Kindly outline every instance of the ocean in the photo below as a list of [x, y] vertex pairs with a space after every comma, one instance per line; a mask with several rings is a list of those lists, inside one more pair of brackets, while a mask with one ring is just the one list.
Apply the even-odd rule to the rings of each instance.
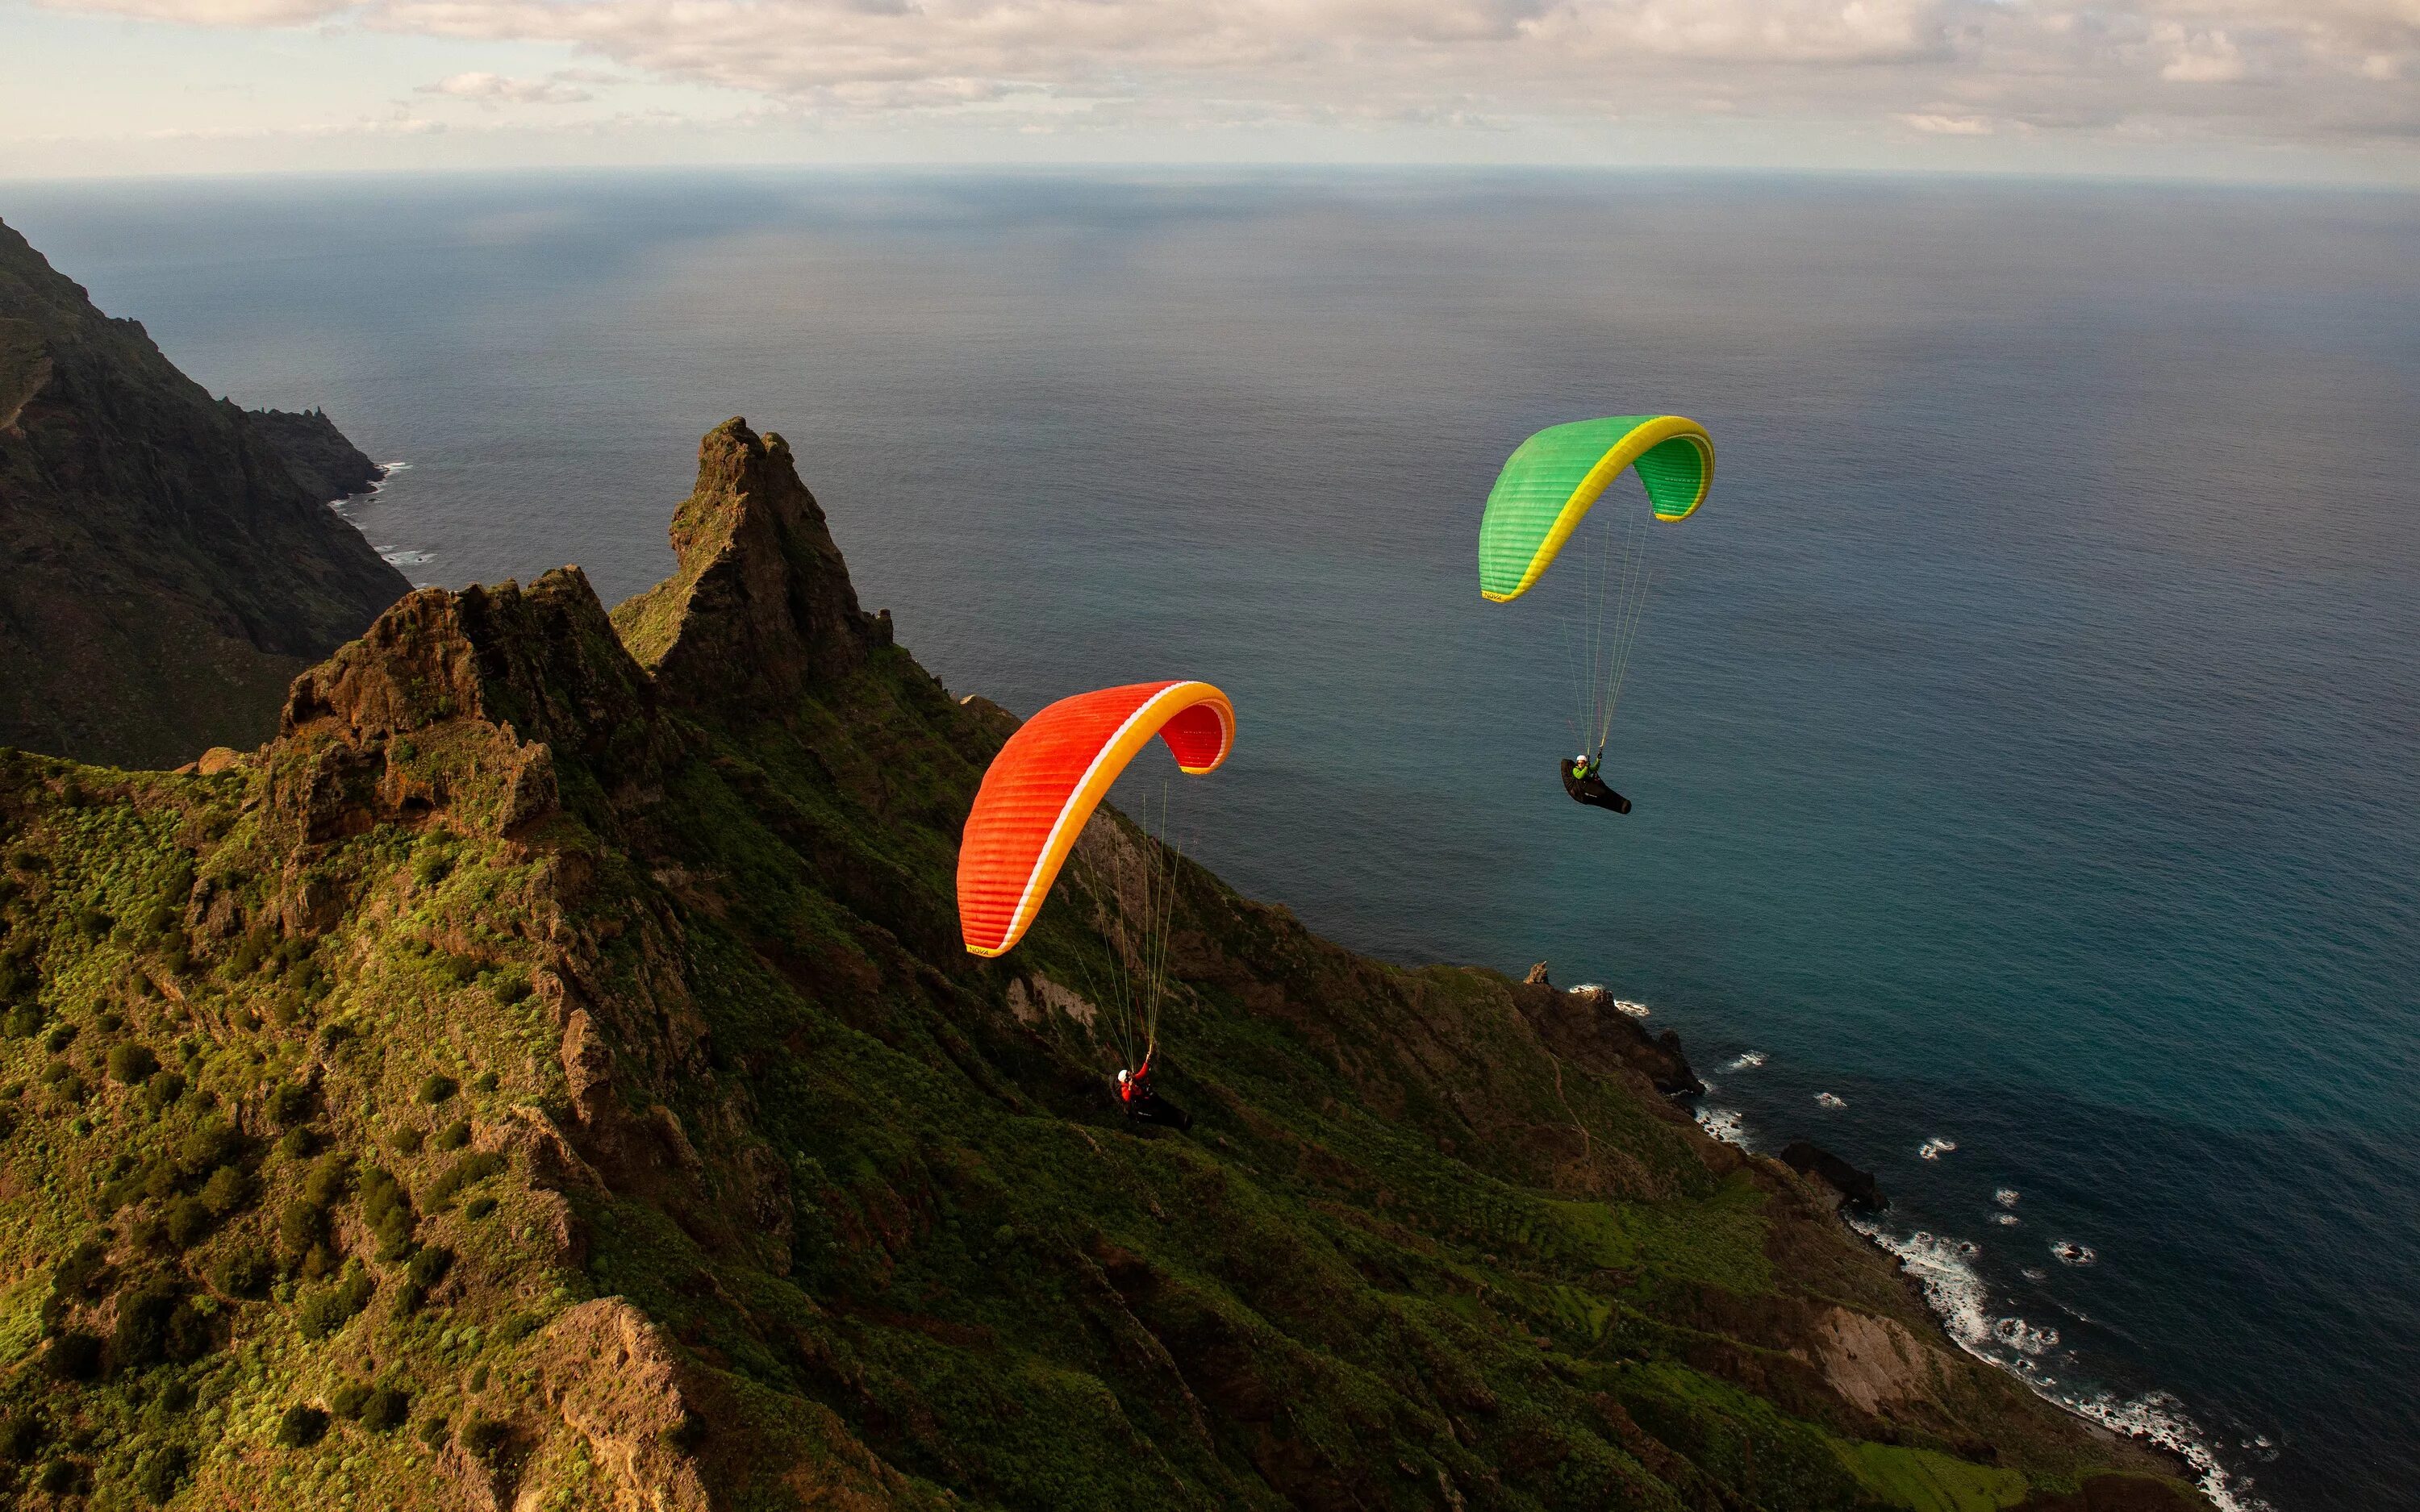
[[[735, 413], [790, 438], [869, 604], [950, 687], [1027, 711], [1076, 688], [1143, 677], [1207, 677], [1234, 696], [1241, 743], [1225, 771], [1170, 792], [1177, 834], [1227, 879], [1361, 950], [1600, 982], [1679, 1032], [1712, 1087], [1703, 1117], [1761, 1150], [1810, 1137], [1876, 1173], [1893, 1201], [1875, 1236], [1911, 1260], [1959, 1340], [2089, 1413], [2182, 1445], [2229, 1505], [2298, 1509], [2420, 1507], [2420, 199], [2385, 194], [1897, 178], [1201, 172], [975, 175], [727, 173], [0, 185], [0, 214], [209, 387], [249, 405], [323, 406], [369, 452], [409, 465], [350, 515], [416, 581], [464, 584], [581, 563], [610, 603], [669, 571], [665, 529], [704, 429]], [[1528, 431], [1563, 419], [1662, 409], [1701, 420], [1720, 452], [1709, 503], [1654, 536], [1655, 576], [1607, 761], [1626, 818], [1573, 806], [1553, 771], [1574, 742], [1557, 580], [1508, 607], [1477, 594], [1474, 523], [1497, 465]], [[1166, 764], [1122, 790], [1156, 807]]]

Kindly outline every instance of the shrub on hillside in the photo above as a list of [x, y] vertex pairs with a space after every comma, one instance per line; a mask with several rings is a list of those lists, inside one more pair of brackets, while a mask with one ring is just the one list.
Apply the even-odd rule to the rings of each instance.
[[288, 1408], [281, 1419], [275, 1436], [279, 1446], [291, 1449], [303, 1448], [317, 1443], [325, 1435], [329, 1423], [329, 1414], [319, 1409], [304, 1404], [297, 1404]]
[[465, 1420], [458, 1435], [458, 1441], [468, 1454], [478, 1459], [492, 1461], [504, 1447], [508, 1437], [507, 1425], [474, 1410]]
[[366, 1168], [360, 1179], [360, 1197], [363, 1219], [380, 1242], [377, 1258], [386, 1261], [401, 1258], [409, 1251], [415, 1216], [410, 1196], [398, 1180], [382, 1167]]
[[462, 1156], [432, 1182], [427, 1193], [428, 1207], [433, 1211], [442, 1211], [464, 1189], [503, 1170], [506, 1162], [501, 1154], [489, 1151], [476, 1151]]
[[178, 1072], [163, 1070], [152, 1073], [145, 1082], [144, 1100], [148, 1109], [156, 1114], [174, 1104], [183, 1096], [187, 1088], [186, 1078]]
[[170, 1361], [191, 1361], [209, 1352], [211, 1342], [208, 1322], [174, 1283], [157, 1278], [121, 1299], [111, 1344], [112, 1356], [118, 1369], [137, 1369]]
[[246, 1205], [252, 1196], [252, 1182], [241, 1169], [233, 1165], [221, 1165], [211, 1175], [200, 1193], [200, 1200], [212, 1215], [223, 1218]]
[[195, 1126], [178, 1145], [177, 1165], [186, 1178], [195, 1178], [235, 1159], [241, 1149], [241, 1135], [223, 1118], [211, 1115]]
[[347, 1261], [335, 1283], [306, 1297], [297, 1309], [297, 1324], [304, 1338], [315, 1341], [328, 1337], [365, 1308], [375, 1293], [375, 1281], [358, 1261]]
[[179, 1252], [189, 1248], [207, 1236], [216, 1222], [216, 1216], [203, 1200], [189, 1196], [172, 1200], [162, 1213], [164, 1236], [170, 1247]]
[[309, 1087], [286, 1082], [272, 1088], [263, 1100], [264, 1112], [273, 1124], [283, 1129], [309, 1120], [313, 1111], [314, 1096]]
[[164, 1443], [149, 1448], [139, 1455], [134, 1469], [134, 1483], [139, 1493], [155, 1505], [165, 1505], [174, 1499], [186, 1473], [187, 1458], [182, 1446]]
[[344, 1196], [351, 1182], [352, 1165], [350, 1156], [341, 1151], [331, 1151], [316, 1161], [304, 1180], [302, 1200], [314, 1208], [323, 1211], [332, 1207]]
[[0, 1457], [11, 1462], [23, 1463], [32, 1458], [44, 1441], [45, 1431], [41, 1419], [31, 1409], [20, 1409], [0, 1419]]
[[61, 1380], [78, 1381], [93, 1380], [100, 1375], [102, 1356], [102, 1342], [98, 1336], [79, 1332], [66, 1332], [54, 1336], [44, 1356], [44, 1365], [51, 1374]]
[[256, 1297], [265, 1292], [273, 1275], [273, 1265], [268, 1253], [257, 1244], [244, 1244], [228, 1251], [212, 1263], [208, 1278], [211, 1286], [225, 1295], [241, 1298]]
[[389, 1431], [403, 1425], [409, 1416], [411, 1394], [397, 1383], [382, 1383], [372, 1388], [364, 1400], [360, 1413], [360, 1421], [365, 1427], [379, 1432]]

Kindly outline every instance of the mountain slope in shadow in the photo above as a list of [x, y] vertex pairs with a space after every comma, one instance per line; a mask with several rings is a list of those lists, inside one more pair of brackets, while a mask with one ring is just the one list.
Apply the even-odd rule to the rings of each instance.
[[216, 745], [253, 747], [272, 733], [287, 683], [363, 628], [410, 585], [325, 503], [375, 481], [376, 470], [319, 414], [251, 413], [210, 395], [175, 368], [134, 321], [109, 318], [12, 229], [0, 224], [0, 742], [117, 765], [172, 767]]

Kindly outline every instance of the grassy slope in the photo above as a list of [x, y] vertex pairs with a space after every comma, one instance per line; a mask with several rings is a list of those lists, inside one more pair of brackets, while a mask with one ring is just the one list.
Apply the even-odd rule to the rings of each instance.
[[[1107, 1051], [1067, 1012], [1012, 1012], [1011, 980], [1106, 981], [1113, 969], [1080, 890], [1064, 888], [1015, 960], [978, 964], [954, 948], [954, 834], [998, 734], [889, 649], [782, 720], [666, 719], [659, 762], [555, 756], [564, 809], [502, 837], [487, 823], [499, 734], [458, 709], [381, 752], [393, 773], [444, 773], [445, 802], [298, 847], [288, 796], [327, 767], [324, 748], [297, 735], [222, 777], [134, 776], [12, 756], [0, 773], [9, 1037], [0, 1042], [0, 1101], [10, 1126], [0, 1181], [0, 1449], [27, 1504], [88, 1490], [94, 1506], [181, 1497], [197, 1504], [627, 1505], [643, 1483], [675, 1505], [1739, 1507], [1998, 1508], [2141, 1459], [2092, 1439], [1997, 1375], [1928, 1344], [1921, 1390], [1874, 1415], [1828, 1385], [1813, 1327], [1836, 1304], [1936, 1337], [1896, 1279], [1786, 1173], [1708, 1143], [1634, 1076], [1549, 1056], [1511, 983], [1482, 971], [1395, 969], [1342, 952], [1193, 869], [1184, 872], [1168, 1092], [1201, 1119], [1191, 1138], [1127, 1128], [1106, 1097]], [[666, 1381], [641, 1392], [576, 1333], [611, 1296], [634, 1304]]]

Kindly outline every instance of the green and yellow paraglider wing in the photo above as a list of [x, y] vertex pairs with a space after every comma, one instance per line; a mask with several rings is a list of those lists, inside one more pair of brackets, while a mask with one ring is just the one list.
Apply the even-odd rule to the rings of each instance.
[[1714, 471], [1712, 440], [1701, 425], [1682, 416], [1614, 416], [1551, 426], [1528, 438], [1506, 462], [1488, 498], [1480, 531], [1479, 560], [1482, 596], [1498, 603], [1515, 598], [1534, 584], [1604, 491], [1626, 469], [1635, 469], [1658, 520], [1687, 518], [1705, 499]]

